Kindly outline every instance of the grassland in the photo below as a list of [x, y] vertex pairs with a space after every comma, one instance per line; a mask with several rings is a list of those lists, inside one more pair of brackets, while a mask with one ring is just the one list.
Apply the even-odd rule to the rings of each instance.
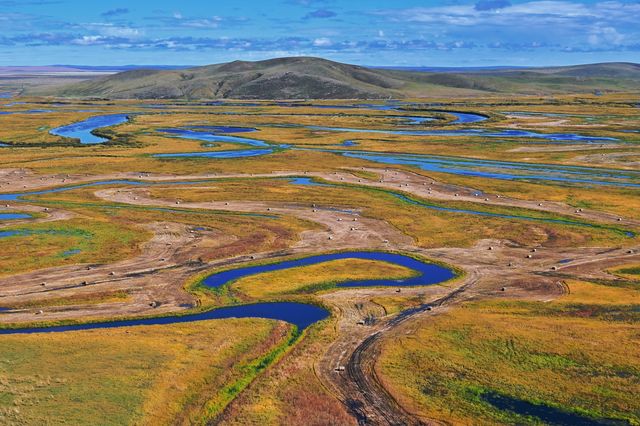
[[607, 287], [585, 282], [569, 281], [571, 294], [548, 303], [507, 300], [491, 300], [466, 304], [413, 327], [415, 332], [386, 341], [378, 366], [378, 372], [393, 394], [419, 415], [427, 418], [444, 419], [461, 424], [535, 424], [541, 421], [539, 417], [496, 407], [485, 397], [498, 395], [546, 408], [547, 412], [559, 411], [576, 415], [574, 422], [603, 419], [618, 419], [638, 424], [638, 402], [634, 396], [638, 391], [640, 364], [637, 353], [637, 308], [640, 298], [639, 290]]
[[[362, 209], [364, 215], [385, 220], [415, 239], [418, 245], [424, 247], [439, 247], [445, 244], [456, 247], [470, 245], [483, 238], [503, 237], [524, 245], [551, 244], [558, 246], [579, 244], [596, 245], [605, 242], [624, 241], [624, 234], [610, 230], [569, 225], [538, 222], [534, 225], [525, 220], [492, 218], [453, 212], [444, 212], [410, 204], [397, 198], [392, 191], [381, 191], [353, 186], [335, 186], [331, 188], [312, 186], [291, 185], [286, 179], [274, 179], [266, 180], [250, 179], [246, 180], [221, 180], [208, 187], [202, 186], [197, 188], [183, 187], [153, 188], [148, 192], [153, 198], [168, 199], [179, 199], [186, 203], [210, 200], [259, 201], [277, 201], [284, 202], [291, 200], [308, 205], [330, 205], [348, 209]], [[475, 210], [491, 213], [555, 219], [580, 220], [523, 209], [480, 206], [476, 203], [454, 202], [431, 202], [431, 206]], [[554, 233], [554, 240], [550, 242], [545, 233], [536, 232], [536, 228], [549, 229]]]
[[492, 93], [500, 93], [506, 96], [525, 94], [583, 93], [597, 90], [616, 91], [636, 89], [639, 80], [637, 65], [628, 63], [591, 64], [564, 67], [488, 70], [477, 72], [416, 72], [408, 70], [366, 68], [313, 57], [283, 57], [254, 62], [238, 61], [180, 70], [135, 70], [101, 78], [58, 87], [31, 88], [29, 92], [69, 96], [151, 99], [216, 99], [220, 98], [251, 99], [383, 99], [391, 97], [432, 96], [445, 95], [449, 97], [464, 96], [481, 96]]
[[225, 320], [167, 326], [155, 326], [81, 332], [1, 337], [0, 354], [0, 418], [3, 424], [170, 424], [192, 421], [215, 415], [229, 400], [232, 384], [241, 382], [264, 357], [288, 341], [288, 327], [264, 320]]
[[[272, 104], [207, 106], [196, 102], [168, 101], [160, 109], [145, 101], [71, 101], [63, 107], [43, 98], [21, 98], [28, 104], [6, 110], [51, 109], [50, 113], [0, 115], [1, 194], [32, 191], [104, 180], [129, 179], [137, 184], [112, 184], [37, 195], [0, 203], [4, 211], [33, 213], [33, 219], [0, 223], [0, 231], [19, 231], [18, 235], [0, 238], [0, 320], [3, 326], [38, 322], [67, 322], [137, 316], [166, 315], [242, 303], [282, 300], [319, 304], [331, 310], [332, 316], [294, 341], [292, 327], [270, 321], [233, 319], [167, 326], [0, 337], [0, 424], [273, 424], [354, 424], [353, 401], [364, 401], [349, 383], [349, 372], [336, 371], [367, 337], [379, 333], [381, 355], [375, 366], [379, 380], [404, 409], [426, 421], [432, 419], [455, 424], [540, 423], [540, 415], [568, 416], [572, 420], [617, 419], [640, 425], [635, 394], [639, 393], [637, 240], [621, 231], [639, 231], [640, 192], [638, 188], [482, 177], [419, 169], [409, 165], [386, 165], [339, 155], [335, 150], [414, 154], [623, 170], [632, 177], [640, 150], [636, 132], [640, 125], [637, 93], [622, 94], [434, 99], [441, 110], [475, 112], [490, 118], [478, 124], [452, 124], [453, 116], [418, 99], [398, 112], [348, 108], [354, 101], [317, 101], [337, 108], [293, 107]], [[198, 284], [212, 272], [320, 253], [358, 248], [406, 252], [455, 266], [464, 276], [448, 285], [414, 288], [337, 289], [335, 283], [345, 279], [406, 278], [414, 272], [388, 263], [359, 260], [339, 261], [245, 277], [215, 292]], [[235, 135], [263, 140], [275, 150], [271, 155], [231, 159], [157, 158], [155, 154], [244, 150], [248, 146], [222, 141], [209, 146], [200, 141], [172, 137], [156, 129], [207, 125], [257, 128], [256, 132]], [[517, 129], [548, 133], [571, 133], [618, 138], [615, 144], [553, 143], [531, 138], [338, 132], [304, 126], [389, 130]], [[98, 132], [111, 141], [93, 146], [49, 134], [50, 129], [96, 115], [129, 112], [130, 122]], [[472, 300], [417, 314], [398, 327], [390, 321], [461, 289]], [[456, 209], [524, 217], [520, 219], [473, 215], [442, 209]], [[413, 126], [400, 117], [413, 114], [437, 119]], [[321, 186], [291, 184], [292, 176], [313, 177]], [[363, 327], [361, 319], [370, 317], [376, 321]], [[344, 140], [354, 140], [358, 145], [344, 147]], [[190, 182], [164, 185], [162, 180]]]
[[108, 263], [133, 256], [139, 251], [138, 246], [150, 236], [144, 229], [133, 227], [104, 220], [95, 220], [86, 218], [80, 219], [72, 219], [62, 222], [28, 225], [5, 229], [18, 231], [16, 235], [0, 239], [0, 250], [2, 254], [0, 258], [0, 275], [8, 275], [67, 263]]
[[359, 259], [349, 259], [347, 260], [338, 260], [310, 266], [295, 268], [290, 271], [286, 270], [266, 273], [243, 278], [233, 283], [232, 290], [257, 300], [275, 297], [292, 293], [313, 293], [334, 287], [336, 283], [353, 280], [379, 279], [383, 278], [394, 279], [403, 279], [413, 276], [414, 272], [406, 268], [384, 262], [370, 261]]
[[325, 327], [321, 329], [315, 328], [309, 331], [304, 340], [291, 350], [287, 362], [283, 362], [268, 370], [234, 402], [219, 419], [221, 425], [270, 424], [321, 425], [327, 424], [336, 425], [349, 425], [356, 424], [343, 405], [332, 395], [327, 390], [318, 377], [314, 365], [336, 338], [336, 330], [332, 327]]
[[626, 279], [636, 280], [640, 278], [640, 264], [631, 264], [609, 270], [612, 273]]
[[[53, 236], [65, 240], [65, 247], [76, 247], [80, 245], [77, 241], [68, 241], [68, 236], [81, 232], [82, 227], [74, 227], [78, 223], [83, 223], [85, 227], [95, 233], [101, 230], [99, 225], [112, 226], [103, 231], [105, 237], [120, 238], [121, 246], [111, 246], [99, 240], [99, 234], [87, 239], [96, 249], [89, 247], [73, 257], [76, 263], [107, 263], [132, 256], [134, 244], [150, 238], [150, 233], [145, 230], [145, 224], [167, 222], [174, 222], [194, 227], [203, 227], [220, 234], [238, 236], [222, 244], [211, 244], [203, 258], [210, 260], [233, 256], [267, 248], [283, 248], [296, 241], [300, 231], [307, 229], [313, 229], [315, 225], [291, 218], [263, 217], [219, 211], [197, 211], [181, 209], [177, 206], [168, 210], [141, 207], [115, 203], [108, 203], [98, 200], [91, 189], [79, 189], [58, 194], [48, 194], [30, 198], [41, 204], [61, 208], [83, 216], [83, 220], [72, 220], [64, 222], [69, 231], [56, 236], [56, 225], [48, 223], [31, 226], [20, 226], [20, 230], [44, 230], [45, 234], [37, 234], [33, 237], [43, 238]], [[41, 242], [36, 240], [26, 245], [26, 247], [38, 247]], [[129, 234], [135, 235], [136, 241], [121, 240]], [[6, 239], [7, 246], [13, 245], [11, 239]], [[101, 251], [102, 257], [96, 257], [96, 251]], [[19, 235], [11, 238], [20, 239], [26, 238]], [[64, 249], [57, 248], [53, 251], [58, 253]], [[0, 239], [0, 244], [6, 243]], [[95, 222], [88, 222], [89, 218]]]

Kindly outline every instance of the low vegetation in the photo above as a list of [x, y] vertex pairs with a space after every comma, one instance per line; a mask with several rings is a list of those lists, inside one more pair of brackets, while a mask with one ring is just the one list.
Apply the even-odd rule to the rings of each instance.
[[0, 239], [0, 275], [14, 274], [64, 264], [87, 263], [107, 263], [131, 257], [138, 253], [140, 244], [150, 236], [146, 229], [106, 220], [84, 218], [50, 223], [42, 223], [31, 225], [25, 225], [7, 230], [15, 230], [17, 234]]
[[401, 279], [411, 277], [415, 272], [401, 266], [385, 262], [371, 261], [359, 259], [343, 259], [293, 269], [259, 274], [243, 278], [231, 284], [231, 290], [249, 298], [259, 300], [281, 296], [288, 294], [310, 294], [335, 287], [336, 283], [351, 280], [382, 279]]
[[[165, 326], [150, 326], [62, 333], [7, 336], [0, 336], [0, 422], [4, 424], [66, 424], [89, 425], [98, 423], [106, 425], [139, 424], [176, 424], [185, 421], [199, 423], [216, 414], [245, 384], [246, 380], [259, 372], [259, 361], [289, 340], [289, 328], [270, 320], [222, 320]], [[235, 383], [236, 389], [228, 387]]]
[[[457, 424], [515, 424], [615, 422], [640, 425], [638, 335], [640, 266], [633, 254], [637, 240], [623, 231], [638, 231], [639, 188], [471, 176], [404, 165], [386, 165], [340, 155], [340, 151], [415, 154], [555, 166], [623, 169], [626, 181], [639, 184], [637, 133], [640, 123], [637, 93], [538, 96], [555, 91], [545, 76], [523, 83], [515, 76], [470, 75], [419, 79], [392, 71], [366, 72], [375, 82], [361, 82], [359, 70], [344, 66], [335, 72], [354, 85], [344, 96], [427, 94], [441, 97], [399, 106], [400, 110], [353, 108], [354, 100], [297, 102], [295, 107], [268, 101], [213, 106], [186, 100], [74, 100], [62, 105], [45, 98], [24, 98], [25, 106], [0, 107], [7, 110], [49, 109], [54, 112], [3, 114], [0, 129], [0, 194], [123, 178], [140, 184], [111, 184], [1, 201], [8, 211], [36, 212], [30, 220], [0, 222], [0, 231], [16, 231], [0, 237], [0, 280], [49, 268], [139, 260], [149, 246], [173, 258], [144, 260], [141, 269], [167, 266], [168, 275], [183, 267], [187, 272], [158, 290], [160, 295], [183, 296], [153, 312], [164, 315], [250, 302], [285, 300], [319, 304], [333, 310], [334, 316], [298, 335], [291, 325], [258, 319], [233, 319], [166, 326], [135, 327], [65, 333], [0, 336], [0, 424], [263, 424], [348, 425], [355, 420], [323, 380], [320, 361], [337, 338], [356, 344], [357, 335], [342, 335], [349, 326], [365, 335], [369, 330], [350, 317], [347, 326], [338, 322], [346, 312], [383, 319], [430, 301], [457, 285], [384, 292], [381, 288], [353, 290], [348, 299], [337, 299], [348, 290], [334, 288], [338, 280], [409, 277], [415, 272], [390, 263], [347, 259], [246, 277], [214, 292], [201, 285], [202, 279], [214, 271], [334, 250], [323, 224], [276, 212], [277, 206], [332, 215], [330, 208], [358, 210], [354, 228], [365, 221], [386, 226], [406, 245], [472, 265], [481, 239], [501, 240], [498, 251], [486, 250], [482, 263], [501, 262], [503, 253], [514, 252], [522, 258], [536, 248], [535, 259], [512, 271], [518, 280], [505, 294], [482, 279], [473, 300], [408, 321], [382, 343], [376, 374], [395, 399], [419, 418]], [[128, 281], [104, 273], [97, 284], [59, 291], [51, 282], [31, 294], [0, 295], [1, 325], [16, 327], [7, 317], [29, 322], [67, 314], [58, 323], [102, 318], [106, 309], [141, 304], [148, 310], [144, 287], [127, 288]], [[461, 186], [480, 192], [536, 202], [568, 204], [564, 214], [485, 203], [482, 196], [472, 202], [413, 195], [406, 187], [375, 189], [364, 185], [318, 179], [323, 186], [294, 184], [279, 174], [346, 173], [377, 184], [387, 167], [419, 174], [453, 193]], [[196, 71], [125, 75], [126, 80], [107, 79], [103, 88], [117, 89], [117, 97], [139, 92], [138, 82], [159, 78], [166, 82], [187, 73], [193, 86], [171, 98], [215, 97], [244, 96], [251, 84], [237, 68], [266, 67], [264, 91], [279, 94], [288, 87], [272, 74], [288, 65], [280, 62], [263, 64], [232, 64]], [[210, 144], [159, 133], [157, 129], [191, 126], [237, 126], [257, 129], [249, 134], [235, 134], [265, 141], [275, 151], [269, 155], [231, 159], [159, 158], [155, 154], [242, 150], [248, 146], [221, 140]], [[477, 135], [364, 133], [329, 131], [308, 126], [380, 130], [518, 129], [547, 133], [570, 133], [617, 138], [617, 143], [605, 144]], [[112, 140], [90, 146], [49, 134], [50, 129], [98, 115], [125, 112], [136, 113], [130, 122], [98, 132]], [[629, 256], [629, 260], [583, 277], [552, 269], [565, 250], [576, 261], [583, 256]], [[600, 66], [580, 85], [566, 68], [548, 78], [567, 82], [568, 93], [593, 85], [623, 90], [633, 78], [617, 83], [602, 77]], [[295, 78], [312, 74], [308, 89], [316, 90], [330, 64], [301, 60]], [[565, 280], [570, 293], [554, 300], [535, 285], [538, 281]], [[150, 205], [108, 201], [95, 191], [129, 192]], [[489, 118], [475, 124], [455, 124], [450, 111], [469, 111]], [[95, 81], [66, 89], [66, 95], [93, 93]], [[506, 98], [494, 91], [501, 85], [533, 96]], [[191, 184], [143, 184], [146, 179], [164, 177]], [[479, 216], [445, 209], [462, 209], [524, 218]], [[406, 114], [435, 118], [420, 124], [408, 124]], [[225, 209], [193, 208], [188, 203], [213, 203]], [[198, 85], [214, 75], [223, 85]], [[594, 219], [578, 210], [613, 215]], [[328, 243], [305, 246], [319, 236]], [[475, 97], [451, 99], [452, 86], [455, 94]], [[545, 272], [537, 276], [538, 258]], [[248, 208], [233, 211], [235, 202]]]
[[443, 419], [461, 424], [535, 424], [553, 419], [569, 418], [576, 424], [589, 424], [610, 419], [637, 424], [640, 420], [637, 414], [640, 407], [634, 395], [639, 392], [640, 360], [637, 351], [637, 329], [640, 294], [636, 289], [612, 288], [586, 282], [569, 281], [570, 294], [548, 303], [502, 299], [467, 303], [435, 317], [422, 320], [414, 332], [386, 341], [377, 367], [380, 377], [395, 396], [415, 413], [426, 418]]

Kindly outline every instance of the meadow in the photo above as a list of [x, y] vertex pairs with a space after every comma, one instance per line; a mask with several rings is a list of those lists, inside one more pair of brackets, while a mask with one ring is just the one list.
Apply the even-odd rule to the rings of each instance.
[[176, 424], [204, 420], [209, 412], [227, 403], [242, 386], [243, 380], [258, 372], [261, 360], [288, 342], [290, 331], [286, 326], [263, 320], [224, 320], [173, 326], [137, 327], [96, 332], [90, 331], [41, 335], [2, 336], [0, 376], [1, 401], [0, 418], [3, 424], [134, 424]]
[[[54, 333], [0, 335], [0, 422], [4, 424], [355, 424], [362, 412], [457, 424], [569, 424], [577, 422], [640, 424], [637, 400], [640, 360], [637, 349], [640, 185], [637, 93], [414, 100], [371, 105], [355, 101], [198, 103], [190, 102], [18, 99], [26, 104], [0, 107], [0, 164], [0, 213], [28, 213], [31, 218], [0, 221], [0, 329], [190, 314], [216, 308], [264, 302], [297, 302], [325, 308], [330, 316], [302, 331], [282, 321], [251, 318]], [[340, 281], [384, 278], [398, 280], [414, 276], [416, 271], [392, 263], [359, 259], [346, 259], [246, 276], [215, 290], [205, 287], [202, 280], [216, 272], [347, 250], [371, 250], [400, 253], [453, 268], [457, 278], [434, 286], [338, 288]], [[109, 142], [93, 144], [51, 134], [52, 129], [99, 115], [127, 113], [128, 122], [93, 131]], [[191, 130], [208, 135], [201, 140], [178, 137], [161, 129]], [[354, 375], [361, 371], [384, 391], [364, 389]], [[423, 161], [375, 162], [375, 156], [412, 156]], [[455, 122], [460, 112], [484, 117], [473, 123]], [[169, 156], [184, 153], [227, 154], [225, 158]], [[233, 157], [250, 149], [269, 149], [260, 155]], [[373, 392], [389, 405], [373, 404], [365, 397]], [[370, 372], [354, 354], [374, 361]], [[228, 137], [256, 139], [256, 147]], [[548, 140], [540, 135], [571, 135]]]
[[434, 318], [412, 325], [410, 333], [386, 340], [378, 365], [378, 373], [393, 395], [403, 401], [420, 417], [442, 419], [461, 424], [535, 424], [539, 422], [555, 424], [601, 424], [607, 420], [624, 424], [635, 424], [639, 422], [637, 401], [639, 365], [637, 354], [638, 340], [637, 331], [639, 294], [637, 288], [614, 288], [581, 281], [567, 281], [570, 294], [547, 303], [505, 299], [466, 303]]

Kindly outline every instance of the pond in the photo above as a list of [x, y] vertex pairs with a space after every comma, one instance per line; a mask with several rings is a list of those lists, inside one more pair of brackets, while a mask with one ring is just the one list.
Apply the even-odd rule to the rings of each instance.
[[28, 214], [22, 213], [0, 213], [0, 221], [13, 220], [28, 219], [32, 218], [32, 216]]
[[124, 123], [129, 120], [129, 116], [126, 114], [113, 114], [109, 115], [105, 115], [95, 116], [85, 120], [60, 127], [51, 130], [50, 133], [54, 135], [75, 139], [79, 139], [81, 144], [98, 144], [108, 142], [108, 139], [96, 135], [91, 132], [97, 129], [112, 126]]

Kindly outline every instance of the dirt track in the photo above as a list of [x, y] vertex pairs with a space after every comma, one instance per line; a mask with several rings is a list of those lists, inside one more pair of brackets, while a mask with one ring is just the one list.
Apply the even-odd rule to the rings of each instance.
[[[456, 265], [467, 273], [464, 278], [450, 285], [402, 289], [402, 296], [420, 296], [425, 303], [398, 315], [388, 315], [379, 305], [369, 302], [373, 297], [397, 295], [394, 288], [358, 289], [343, 289], [320, 296], [334, 311], [338, 338], [314, 366], [317, 375], [329, 391], [344, 403], [360, 424], [419, 424], [429, 420], [417, 418], [400, 406], [387, 392], [376, 377], [375, 362], [380, 343], [417, 317], [438, 314], [454, 303], [471, 298], [503, 295], [543, 300], [556, 297], [565, 291], [558, 274], [591, 277], [610, 277], [602, 270], [614, 265], [639, 260], [638, 247], [611, 249], [584, 248], [539, 250], [529, 259], [531, 248], [515, 246], [504, 241], [484, 240], [469, 248], [420, 249], [411, 239], [384, 221], [360, 216], [357, 210], [349, 213], [291, 203], [227, 201], [180, 203], [180, 209], [207, 209], [292, 216], [319, 224], [322, 230], [302, 232], [298, 243], [285, 253], [255, 253], [256, 259], [277, 255], [357, 248], [401, 250]], [[77, 265], [46, 269], [0, 279], [0, 305], [101, 291], [128, 290], [131, 299], [121, 302], [51, 308], [36, 317], [33, 308], [0, 315], [1, 322], [28, 322], [36, 320], [82, 319], [175, 312], [193, 305], [194, 299], [182, 289], [182, 283], [196, 272], [249, 260], [246, 256], [208, 263], [197, 262], [202, 243], [225, 244], [234, 238], [211, 231], [197, 231], [184, 225], [173, 223], [153, 223], [148, 226], [155, 236], [143, 246], [139, 256], [109, 265]], [[574, 208], [560, 203], [526, 201], [486, 194], [478, 198], [476, 190], [444, 184], [414, 173], [381, 169], [366, 169], [380, 175], [382, 182], [358, 178], [349, 172], [308, 174], [329, 181], [379, 187], [408, 193], [428, 199], [469, 201], [559, 213], [609, 225], [640, 227], [640, 221], [596, 211], [575, 212]], [[94, 192], [100, 199], [130, 204], [161, 207], [176, 207], [176, 200], [150, 198], [144, 186], [121, 189], [98, 189]], [[21, 173], [26, 186], [34, 189], [53, 185], [60, 177], [32, 179]], [[170, 176], [126, 175], [100, 177], [101, 179], [128, 178], [153, 181], [171, 180]], [[72, 216], [69, 212], [51, 209], [42, 220], [61, 220]], [[9, 209], [43, 212], [41, 207], [13, 202]], [[64, 185], [98, 180], [94, 177], [65, 177]], [[377, 319], [372, 325], [361, 325], [357, 323], [372, 312]], [[219, 177], [208, 175], [180, 177], [185, 180]], [[283, 176], [300, 174], [281, 172], [265, 176]], [[559, 264], [561, 259], [574, 259], [571, 263]]]

